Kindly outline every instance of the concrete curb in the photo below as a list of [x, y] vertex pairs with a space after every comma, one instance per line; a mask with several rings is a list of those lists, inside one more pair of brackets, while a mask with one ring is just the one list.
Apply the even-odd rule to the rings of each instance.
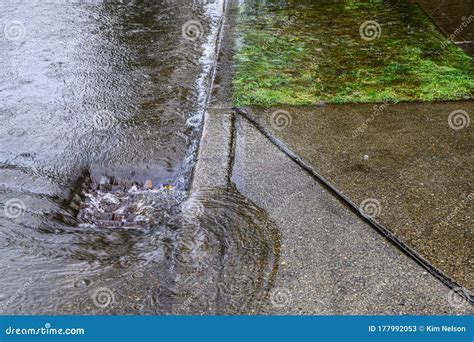
[[199, 150], [196, 163], [194, 169], [191, 188], [192, 193], [200, 188], [213, 187], [227, 188], [229, 185], [229, 179], [231, 162], [234, 120], [234, 114], [232, 110], [219, 108], [209, 108], [205, 113], [202, 133], [199, 145]]

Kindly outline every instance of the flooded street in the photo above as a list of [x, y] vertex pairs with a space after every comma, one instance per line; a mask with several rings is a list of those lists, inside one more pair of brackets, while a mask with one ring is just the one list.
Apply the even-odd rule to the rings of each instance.
[[236, 194], [203, 191], [197, 203], [187, 198], [187, 189], [200, 127], [208, 96], [220, 26], [224, 18], [225, 2], [184, 1], [106, 2], [68, 1], [2, 1], [0, 20], [2, 24], [0, 86], [0, 203], [2, 207], [0, 222], [0, 314], [77, 313], [123, 313], [236, 312], [239, 296], [245, 296], [249, 306], [239, 306], [238, 310], [251, 310], [274, 273], [272, 261], [276, 256], [276, 246], [271, 234], [246, 236], [239, 229], [272, 229], [264, 214]]
[[[470, 57], [453, 45], [438, 49], [444, 38], [418, 7], [396, 1], [353, 2], [349, 1], [309, 1], [155, 0], [0, 0], [0, 310], [0, 314], [148, 314], [260, 314], [271, 306], [287, 314], [293, 292], [309, 303], [305, 312], [334, 313], [342, 307], [339, 301], [327, 304], [332, 311], [318, 311], [319, 294], [337, 288], [339, 278], [328, 276], [325, 267], [342, 258], [331, 242], [337, 236], [328, 228], [337, 220], [331, 215], [325, 222], [318, 210], [305, 223], [302, 235], [293, 223], [291, 205], [305, 206], [283, 201], [274, 191], [293, 191], [286, 188], [299, 174], [281, 167], [278, 175], [289, 180], [280, 186], [256, 192], [269, 197], [278, 208], [270, 217], [265, 206], [243, 192], [235, 180], [253, 168], [234, 168], [239, 143], [238, 115], [243, 106], [266, 106], [255, 111], [259, 119], [283, 112], [288, 115], [288, 130], [275, 132], [276, 137], [286, 141], [301, 156], [341, 172], [338, 184], [360, 179], [362, 185], [373, 184], [388, 194], [392, 189], [385, 183], [373, 183], [374, 169], [359, 167], [359, 155], [376, 160], [370, 145], [386, 143], [385, 135], [363, 140], [369, 147], [354, 138], [350, 141], [340, 134], [356, 128], [372, 107], [354, 102], [390, 102], [388, 114], [399, 100], [419, 101], [454, 100], [468, 110], [472, 107], [472, 68]], [[396, 113], [393, 125], [380, 117], [380, 131], [387, 135], [400, 122], [424, 132], [446, 131], [445, 111], [459, 108], [447, 104], [438, 117], [416, 108], [418, 122], [399, 120], [414, 107]], [[364, 274], [371, 282], [347, 280], [347, 267], [327, 270], [344, 278], [353, 293], [369, 290], [379, 281], [378, 275]], [[464, 270], [472, 239], [458, 233], [454, 239], [461, 255], [455, 279], [467, 280]], [[266, 152], [256, 153], [249, 139], [247, 154], [254, 157], [262, 175], [279, 164], [266, 160]], [[369, 16], [380, 21], [383, 29], [373, 41], [360, 29]], [[321, 208], [335, 215], [333, 197], [329, 193]], [[349, 169], [345, 149], [352, 147], [357, 160]], [[402, 142], [412, 142], [406, 127], [399, 127]], [[466, 130], [456, 136], [461, 146], [468, 146]], [[298, 236], [285, 242], [282, 226]], [[384, 245], [387, 263], [398, 254]], [[426, 131], [426, 116], [439, 125]], [[291, 279], [295, 284], [278, 287], [280, 279]], [[445, 189], [438, 190], [437, 199], [447, 198]], [[370, 249], [370, 242], [361, 234], [364, 248]], [[458, 192], [450, 198], [450, 205], [456, 206]], [[354, 215], [349, 224], [364, 225]], [[357, 244], [350, 252], [354, 256], [362, 250]], [[428, 201], [423, 211], [430, 212], [434, 204]], [[310, 241], [315, 241], [302, 249], [299, 241]], [[310, 265], [325, 266], [307, 273]], [[275, 127], [274, 122], [261, 121], [263, 126]], [[320, 148], [331, 151], [321, 159]], [[412, 202], [420, 203], [417, 189]], [[395, 207], [382, 215], [397, 214]], [[308, 203], [322, 200], [315, 194]], [[353, 301], [346, 296], [349, 313]], [[324, 230], [328, 240], [318, 240]], [[342, 138], [345, 144], [329, 145]], [[424, 216], [417, 211], [412, 221]], [[353, 105], [351, 120], [345, 118]], [[395, 163], [391, 170], [402, 164], [394, 157]], [[379, 163], [390, 165], [382, 156]], [[430, 195], [438, 189], [433, 185]]]
[[[204, 83], [199, 89], [197, 82], [205, 64], [213, 61], [201, 59], [206, 41], [213, 25], [217, 25], [221, 15], [216, 5], [213, 14], [200, 5], [190, 3], [180, 5], [163, 3], [136, 5], [119, 5], [115, 4], [89, 5], [76, 2], [40, 1], [35, 6], [16, 1], [2, 9], [1, 20], [20, 36], [2, 40], [1, 103], [2, 115], [1, 156], [4, 167], [21, 173], [10, 177], [18, 177], [33, 172], [45, 182], [45, 188], [33, 189], [39, 185], [20, 184], [31, 191], [53, 194], [58, 186], [63, 188], [68, 179], [74, 180], [78, 175], [78, 169], [89, 168], [93, 176], [109, 174], [122, 180], [153, 180], [156, 184], [179, 182], [177, 175], [183, 168], [183, 160], [191, 141], [192, 131], [185, 121], [202, 110], [200, 99], [206, 91]], [[181, 30], [184, 23], [192, 18], [199, 19], [203, 30], [199, 42], [183, 38]]]

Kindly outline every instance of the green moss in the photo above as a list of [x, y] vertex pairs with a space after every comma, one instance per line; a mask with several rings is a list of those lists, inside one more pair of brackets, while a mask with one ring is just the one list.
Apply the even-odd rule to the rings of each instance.
[[[443, 46], [444, 38], [417, 6], [403, 3], [391, 7], [381, 0], [366, 2], [321, 2], [299, 1], [296, 7], [273, 5], [260, 7], [257, 1], [242, 10], [239, 21], [240, 45], [235, 57], [236, 73], [234, 81], [234, 101], [237, 106], [258, 104], [269, 106], [279, 104], [304, 105], [313, 104], [321, 101], [333, 103], [395, 101], [424, 101], [460, 99], [473, 93], [474, 85], [472, 58], [454, 45]], [[382, 29], [381, 37], [371, 41], [362, 40], [359, 31], [360, 25], [369, 19], [377, 21]]]

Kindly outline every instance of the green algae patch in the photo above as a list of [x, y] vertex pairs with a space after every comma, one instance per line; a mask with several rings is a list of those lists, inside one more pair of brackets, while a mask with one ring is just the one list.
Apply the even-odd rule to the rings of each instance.
[[457, 100], [472, 96], [474, 88], [474, 69], [471, 57], [455, 45], [446, 43], [446, 39], [417, 5], [401, 2], [390, 5], [386, 0], [357, 2], [349, 1], [299, 1], [295, 4], [282, 5], [277, 1], [262, 3], [253, 0], [245, 3], [239, 15], [237, 49], [235, 57], [234, 104], [238, 106], [249, 105], [275, 105], [279, 104], [308, 105], [320, 102], [337, 103]]

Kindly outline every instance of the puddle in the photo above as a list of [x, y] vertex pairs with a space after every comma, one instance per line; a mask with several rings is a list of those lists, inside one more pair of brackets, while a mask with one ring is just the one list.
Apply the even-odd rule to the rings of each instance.
[[[121, 197], [117, 193], [97, 191], [86, 196], [90, 199], [79, 212], [79, 217], [86, 211], [88, 215], [87, 223], [82, 219], [74, 226], [58, 221], [36, 230], [25, 228], [24, 232], [12, 229], [2, 232], [4, 245], [1, 250], [9, 253], [7, 265], [1, 270], [5, 301], [0, 303], [5, 313], [32, 314], [48, 313], [155, 314], [216, 314], [257, 313], [265, 301], [276, 274], [280, 249], [280, 241], [277, 229], [262, 210], [236, 192], [220, 189], [202, 189], [190, 195], [184, 192], [171, 189], [137, 190], [133, 188]], [[133, 208], [140, 219], [134, 221], [132, 226], [104, 223], [100, 217], [109, 205]], [[19, 276], [19, 264], [22, 272], [28, 274], [23, 288], [11, 285]], [[6, 302], [9, 298], [17, 298], [11, 302]]]
[[[176, 175], [186, 168], [183, 161], [194, 138], [194, 130], [185, 124], [189, 118], [199, 113], [202, 88], [193, 83], [199, 78], [204, 64], [209, 63], [203, 56], [207, 35], [219, 17], [219, 13], [210, 14], [204, 5], [180, 2], [175, 5], [167, 1], [124, 4], [118, 2], [90, 3], [77, 1], [61, 3], [57, 1], [40, 1], [29, 4], [7, 1], [0, 14], [0, 21], [8, 23], [14, 18], [21, 36], [3, 40], [1, 58], [5, 67], [0, 71], [17, 77], [0, 77], [1, 111], [8, 114], [2, 121], [0, 140], [2, 148], [0, 163], [29, 169], [33, 172], [50, 175], [53, 183], [66, 183], [77, 176], [77, 169], [88, 167], [94, 177], [110, 173], [117, 178], [141, 180], [152, 179], [155, 183], [180, 182]], [[202, 21], [203, 35], [201, 42], [192, 42], [182, 37], [182, 25], [191, 18]], [[36, 186], [32, 181], [27, 187], [32, 191]]]

